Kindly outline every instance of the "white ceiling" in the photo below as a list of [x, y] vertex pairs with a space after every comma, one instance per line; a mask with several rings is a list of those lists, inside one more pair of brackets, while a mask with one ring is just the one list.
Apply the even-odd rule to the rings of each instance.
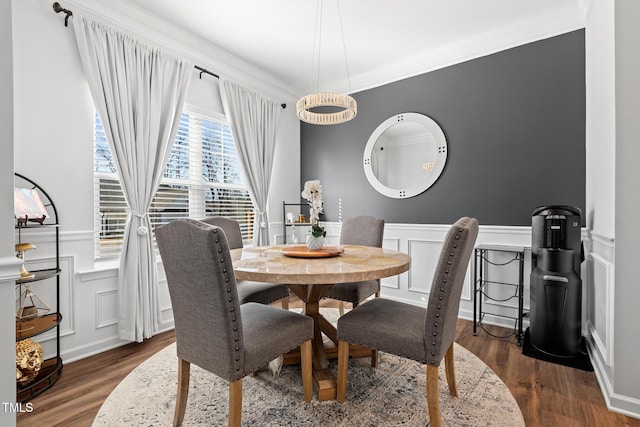
[[[351, 91], [355, 91], [445, 65], [454, 50], [467, 51], [461, 56], [479, 56], [474, 51], [490, 52], [574, 29], [583, 25], [587, 0], [341, 0], [340, 5], [349, 75], [348, 81], [337, 11], [337, 0], [324, 0], [319, 82], [317, 81], [318, 67], [313, 65], [314, 38], [317, 0], [126, 0], [116, 0], [116, 4], [125, 5], [131, 11], [161, 22], [165, 21], [246, 61], [289, 87], [291, 93], [301, 94], [318, 88]], [[351, 88], [345, 87], [349, 81]]]

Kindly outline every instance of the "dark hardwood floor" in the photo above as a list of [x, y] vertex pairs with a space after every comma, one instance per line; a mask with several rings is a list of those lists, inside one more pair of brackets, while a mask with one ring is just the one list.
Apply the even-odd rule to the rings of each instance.
[[[640, 420], [635, 419], [608, 411], [594, 373], [553, 364], [524, 356], [514, 339], [497, 339], [481, 331], [473, 337], [471, 321], [459, 320], [457, 342], [475, 354], [496, 372], [509, 388], [521, 408], [527, 426], [546, 426], [550, 427], [621, 426], [640, 427]], [[123, 378], [139, 364], [174, 341], [174, 332], [167, 332], [156, 336], [142, 343], [134, 343], [87, 358], [64, 366], [62, 376], [54, 386], [32, 400], [33, 412], [18, 414], [17, 423], [18, 427], [90, 426], [102, 403]], [[489, 330], [499, 335], [506, 331], [496, 327]], [[300, 306], [292, 297], [291, 307]]]

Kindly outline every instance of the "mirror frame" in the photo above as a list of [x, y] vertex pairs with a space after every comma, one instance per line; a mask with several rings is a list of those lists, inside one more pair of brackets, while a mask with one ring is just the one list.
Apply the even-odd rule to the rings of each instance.
[[[375, 190], [384, 195], [391, 198], [408, 198], [413, 197], [422, 193], [431, 187], [441, 175], [446, 164], [448, 148], [447, 141], [444, 132], [434, 120], [424, 114], [408, 112], [395, 115], [386, 120], [379, 125], [370, 136], [365, 148], [363, 158], [363, 165], [365, 174], [369, 182]], [[437, 153], [435, 161], [435, 167], [426, 179], [421, 182], [417, 183], [406, 188], [398, 189], [389, 187], [379, 181], [373, 171], [371, 163], [371, 158], [375, 144], [383, 133], [387, 130], [396, 125], [407, 122], [421, 124], [434, 135], [437, 146]]]

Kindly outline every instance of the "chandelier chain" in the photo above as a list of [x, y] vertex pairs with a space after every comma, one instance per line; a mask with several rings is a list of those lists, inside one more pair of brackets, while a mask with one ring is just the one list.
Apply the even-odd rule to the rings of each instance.
[[348, 90], [350, 93], [351, 91], [350, 76], [348, 60], [346, 49], [346, 44], [344, 34], [344, 30], [343, 25], [340, 5], [340, 1], [338, 0], [336, 1], [337, 5], [338, 15], [341, 35], [343, 51], [344, 58], [347, 76]]

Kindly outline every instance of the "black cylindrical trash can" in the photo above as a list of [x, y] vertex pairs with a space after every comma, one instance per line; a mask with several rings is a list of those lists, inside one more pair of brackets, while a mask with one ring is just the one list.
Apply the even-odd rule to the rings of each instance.
[[580, 354], [582, 349], [581, 321], [582, 291], [582, 282], [580, 278], [580, 266], [584, 258], [581, 239], [581, 213], [578, 208], [566, 206], [546, 206], [534, 210], [532, 221], [532, 270], [530, 278], [530, 324], [528, 334], [530, 342], [538, 351], [557, 357], [574, 357]]

